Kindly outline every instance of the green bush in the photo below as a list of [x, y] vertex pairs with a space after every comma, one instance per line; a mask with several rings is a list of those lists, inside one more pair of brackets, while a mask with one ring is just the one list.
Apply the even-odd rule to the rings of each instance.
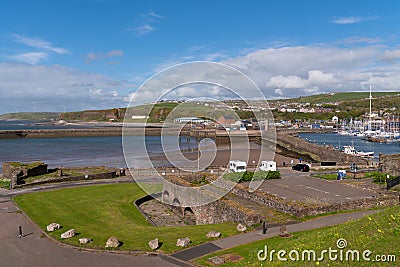
[[245, 182], [250, 181], [254, 178], [256, 180], [264, 180], [279, 179], [281, 178], [280, 173], [279, 171], [258, 171], [254, 172], [246, 171], [247, 172], [237, 173], [225, 173], [224, 178], [237, 182]]
[[[383, 184], [385, 183], [385, 180], [387, 175], [383, 173], [375, 171], [373, 172], [367, 172], [365, 175], [366, 178], [372, 178], [372, 180], [374, 183]], [[389, 180], [390, 180], [396, 177], [393, 176], [389, 176]]]
[[0, 188], [2, 188], [9, 189], [10, 187], [10, 179], [8, 179], [2, 178], [4, 179], [0, 179]]

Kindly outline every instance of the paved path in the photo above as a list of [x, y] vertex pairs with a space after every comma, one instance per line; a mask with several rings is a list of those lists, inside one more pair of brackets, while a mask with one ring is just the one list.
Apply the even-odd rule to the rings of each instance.
[[[87, 252], [81, 251], [78, 249], [67, 247], [56, 243], [43, 236], [41, 231], [36, 225], [32, 223], [21, 213], [17, 212], [17, 209], [9, 197], [1, 197], [0, 202], [0, 266], [18, 266], [22, 267], [27, 266], [47, 266], [51, 267], [58, 266], [62, 267], [67, 266], [91, 266], [95, 267], [108, 266], [137, 266], [162, 267], [191, 266], [191, 264], [177, 260], [166, 255], [143, 255]], [[23, 237], [18, 239], [18, 226], [21, 225], [23, 230]]]
[[[261, 230], [249, 232], [244, 234], [229, 237], [220, 239], [198, 246], [181, 251], [171, 255], [171, 256], [181, 260], [189, 261], [202, 256], [215, 252], [219, 250], [226, 249], [271, 237], [279, 235], [280, 227], [273, 227], [268, 229], [266, 234], [262, 234]], [[315, 229], [323, 227], [341, 224], [351, 220], [355, 220], [378, 211], [374, 210], [368, 210], [366, 211], [362, 211], [332, 215], [317, 218], [303, 222], [289, 225], [286, 226], [288, 232], [292, 233], [300, 231]]]

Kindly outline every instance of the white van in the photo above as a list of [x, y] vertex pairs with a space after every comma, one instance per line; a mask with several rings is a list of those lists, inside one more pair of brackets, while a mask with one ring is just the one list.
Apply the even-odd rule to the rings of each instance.
[[272, 161], [261, 161], [261, 165], [260, 163], [259, 168], [261, 171], [276, 171], [276, 162]]
[[246, 170], [247, 165], [246, 162], [237, 160], [233, 160], [229, 162], [229, 167], [230, 171], [235, 172], [245, 172]]

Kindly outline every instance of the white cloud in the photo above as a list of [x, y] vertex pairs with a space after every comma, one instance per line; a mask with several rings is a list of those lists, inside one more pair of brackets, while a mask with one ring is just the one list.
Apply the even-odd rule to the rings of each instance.
[[291, 96], [298, 96], [321, 92], [352, 91], [367, 90], [366, 84], [372, 83], [374, 90], [397, 91], [400, 83], [400, 65], [398, 61], [400, 54], [399, 49], [386, 49], [382, 46], [369, 45], [360, 47], [343, 48], [326, 46], [298, 46], [277, 48], [259, 49], [244, 56], [228, 59], [223, 62], [237, 68], [245, 73], [259, 85], [268, 98], [275, 98], [287, 93]]
[[268, 87], [278, 88], [283, 89], [281, 88], [292, 89], [299, 88], [303, 88], [307, 85], [306, 84], [305, 80], [297, 76], [285, 76], [279, 75], [271, 78], [267, 84]]
[[382, 39], [377, 37], [373, 38], [364, 37], [354, 36], [355, 37], [350, 37], [343, 40], [340, 40], [339, 43], [350, 44], [348, 45], [360, 44], [364, 44], [362, 43], [369, 44], [375, 44], [382, 43], [383, 41]]
[[156, 13], [152, 10], [149, 11], [149, 12], [141, 14], [137, 19], [136, 26], [132, 28], [128, 29], [128, 31], [134, 31], [138, 37], [149, 33], [155, 30], [156, 29], [153, 25], [166, 17]]
[[60, 47], [53, 46], [52, 44], [46, 41], [39, 39], [26, 37], [19, 34], [18, 34], [13, 33], [12, 36], [15, 42], [23, 44], [32, 47], [54, 52], [58, 54], [69, 54], [69, 52], [67, 49]]
[[106, 55], [106, 57], [120, 57], [124, 55], [124, 52], [121, 50], [111, 50], [113, 51], [109, 51]]
[[365, 17], [355, 16], [350, 16], [348, 17], [342, 17], [334, 19], [330, 22], [337, 24], [345, 25], [346, 24], [353, 24], [358, 23], [369, 20], [373, 20], [378, 18], [378, 16]]
[[133, 99], [133, 105], [152, 102], [159, 100], [163, 98], [169, 99], [186, 98], [184, 99], [212, 97], [214, 99], [238, 98], [245, 99], [262, 99], [263, 95], [253, 83], [244, 75], [238, 71], [230, 67], [223, 64], [204, 62], [194, 62], [187, 64], [181, 64], [164, 70], [145, 82], [139, 89], [139, 93], [133, 92], [128, 100]]
[[282, 89], [275, 89], [274, 93], [275, 91], [275, 95], [276, 94], [280, 96], [284, 95], [283, 94], [283, 93]]
[[165, 17], [163, 16], [162, 16], [156, 13], [152, 10], [151, 10], [146, 14], [144, 15], [147, 16], [159, 19], [163, 19]]
[[155, 30], [155, 28], [148, 24], [147, 24], [137, 27], [134, 29], [138, 36], [143, 35], [148, 33], [154, 30]]
[[48, 54], [44, 52], [32, 52], [28, 53], [24, 53], [11, 56], [9, 58], [16, 61], [26, 63], [32, 64], [36, 64], [40, 62], [48, 57]]
[[331, 73], [323, 73], [322, 71], [318, 70], [310, 70], [308, 73], [308, 81], [310, 85], [324, 86], [335, 85], [336, 83], [335, 75]]
[[122, 90], [126, 90], [125, 83], [114, 81], [108, 77], [96, 74], [87, 73], [83, 73], [76, 70], [58, 65], [33, 65], [18, 63], [0, 63], [0, 93], [2, 101], [0, 108], [0, 113], [3, 113], [17, 110], [22, 111], [62, 111], [64, 106], [69, 110], [78, 110], [107, 108], [124, 106], [123, 96], [120, 96], [118, 92]]
[[363, 21], [362, 17], [357, 17], [353, 16], [351, 17], [343, 17], [332, 20], [333, 23], [338, 24], [351, 24], [358, 23], [362, 21]]
[[[121, 50], [111, 50], [111, 51], [104, 53], [97, 53], [91, 52], [85, 55], [85, 63], [91, 63], [92, 61], [109, 58], [116, 57], [120, 57], [124, 56], [124, 52]], [[113, 62], [111, 63], [116, 64], [118, 63], [113, 61]]]
[[400, 49], [396, 49], [392, 50], [385, 50], [382, 57], [382, 60], [390, 61], [399, 60], [400, 58]]
[[87, 62], [93, 61], [94, 60], [98, 60], [96, 59], [100, 58], [101, 55], [100, 54], [96, 54], [96, 53], [91, 52], [87, 54], [86, 57], [85, 56]]

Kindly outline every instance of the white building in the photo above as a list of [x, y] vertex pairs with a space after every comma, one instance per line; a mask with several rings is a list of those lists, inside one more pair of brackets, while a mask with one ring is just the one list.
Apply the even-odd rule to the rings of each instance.
[[134, 115], [130, 118], [132, 118], [132, 120], [136, 120], [145, 119], [149, 118], [149, 116], [141, 115]]
[[174, 122], [177, 123], [190, 123], [188, 122], [195, 123], [202, 123], [206, 121], [203, 119], [202, 119], [195, 117], [180, 117], [182, 118], [178, 118], [174, 119]]

